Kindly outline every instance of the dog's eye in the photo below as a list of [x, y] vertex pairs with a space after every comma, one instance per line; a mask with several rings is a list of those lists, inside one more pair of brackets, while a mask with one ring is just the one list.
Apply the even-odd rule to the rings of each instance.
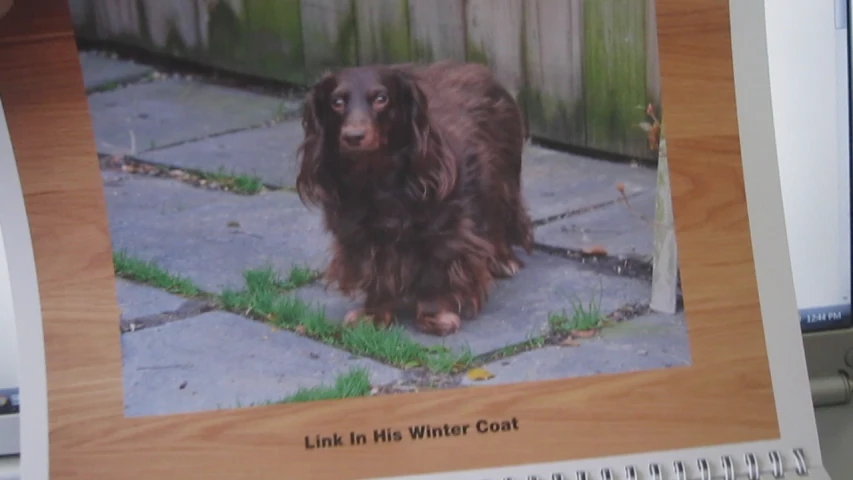
[[337, 97], [332, 100], [332, 104], [333, 108], [340, 109], [338, 108], [343, 108], [345, 104], [345, 100], [341, 97]]
[[387, 95], [383, 94], [379, 94], [375, 96], [374, 100], [374, 104], [376, 105], [380, 105], [380, 106], [385, 104], [389, 101]]

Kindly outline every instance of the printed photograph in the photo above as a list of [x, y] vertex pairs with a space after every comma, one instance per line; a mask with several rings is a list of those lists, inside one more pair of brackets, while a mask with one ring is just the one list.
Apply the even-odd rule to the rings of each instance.
[[116, 319], [116, 341], [121, 343], [125, 416], [136, 417], [456, 389], [684, 367], [691, 365], [690, 343], [685, 324], [666, 152], [665, 99], [661, 98], [654, 0], [121, 0], [68, 0], [73, 20], [108, 217], [120, 318]]

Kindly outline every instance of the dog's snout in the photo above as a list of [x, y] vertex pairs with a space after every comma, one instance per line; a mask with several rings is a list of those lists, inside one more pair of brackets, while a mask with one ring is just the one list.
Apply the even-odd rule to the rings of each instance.
[[356, 145], [360, 143], [364, 139], [365, 135], [365, 131], [362, 129], [350, 129], [342, 131], [342, 135], [344, 140], [351, 144]]
[[364, 128], [356, 127], [345, 127], [341, 133], [341, 138], [350, 146], [355, 147], [359, 146], [366, 136], [366, 131]]

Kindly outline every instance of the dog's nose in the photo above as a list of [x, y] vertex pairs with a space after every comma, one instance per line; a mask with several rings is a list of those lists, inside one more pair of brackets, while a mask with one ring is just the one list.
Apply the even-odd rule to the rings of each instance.
[[345, 130], [342, 132], [342, 136], [345, 142], [351, 146], [358, 146], [366, 136], [364, 130], [356, 129], [351, 130]]

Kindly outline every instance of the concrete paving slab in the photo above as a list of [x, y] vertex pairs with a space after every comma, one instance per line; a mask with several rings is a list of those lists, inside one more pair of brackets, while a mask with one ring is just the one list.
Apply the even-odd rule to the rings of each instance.
[[655, 217], [655, 209], [656, 195], [654, 191], [647, 191], [629, 199], [631, 210], [621, 201], [598, 209], [570, 216], [535, 228], [535, 238], [538, 243], [571, 250], [581, 250], [598, 245], [605, 247], [609, 255], [639, 257], [650, 261], [654, 251], [654, 236], [652, 223]]
[[484, 381], [463, 380], [462, 385], [488, 385], [559, 379], [593, 375], [608, 374], [687, 366], [691, 364], [689, 340], [682, 314], [672, 315], [653, 314], [625, 321], [603, 331], [601, 337], [578, 341], [579, 346], [555, 346], [542, 348], [499, 360], [483, 367], [495, 376]]
[[117, 297], [122, 319], [128, 320], [175, 311], [179, 309], [187, 300], [159, 289], [117, 278], [116, 283]]
[[261, 178], [265, 184], [280, 187], [294, 187], [299, 167], [296, 152], [303, 138], [303, 131], [300, 121], [292, 120], [274, 126], [243, 131], [214, 137], [200, 141], [186, 143], [173, 147], [144, 153], [138, 156], [139, 159], [184, 169], [192, 169], [208, 172], [222, 172], [232, 175], [244, 174]]
[[80, 52], [79, 56], [84, 82], [84, 86], [87, 91], [102, 88], [107, 88], [138, 80], [149, 75], [155, 71], [152, 67], [131, 61], [114, 58], [95, 52]]
[[268, 192], [254, 196], [241, 196], [226, 192], [196, 188], [174, 180], [108, 172], [104, 186], [110, 230], [114, 251], [123, 250], [135, 258], [155, 262], [167, 271], [187, 277], [205, 291], [219, 292], [226, 288], [239, 289], [244, 285], [242, 274], [247, 270], [271, 265], [285, 276], [295, 264], [320, 269], [326, 263], [328, 242], [318, 213], [303, 206], [295, 193], [284, 191]]
[[656, 186], [656, 171], [650, 168], [597, 160], [529, 145], [525, 152], [522, 174], [522, 188], [533, 218], [539, 220], [618, 200], [617, 184], [623, 183], [626, 195], [634, 195], [641, 192], [654, 191]]
[[[474, 354], [481, 354], [522, 342], [547, 331], [549, 313], [558, 313], [565, 309], [571, 311], [572, 302], [582, 301], [586, 303], [601, 296], [600, 310], [605, 315], [626, 304], [647, 303], [650, 295], [650, 285], [639, 280], [599, 274], [572, 261], [539, 253], [523, 258], [528, 266], [513, 278], [499, 281], [495, 286], [489, 302], [477, 318], [464, 321], [459, 332], [444, 338], [422, 334], [413, 329], [411, 314], [401, 315], [399, 320], [407, 329], [412, 338], [425, 345], [445, 345], [453, 349], [459, 350], [469, 347]], [[316, 306], [323, 306], [330, 320], [341, 321], [345, 312], [357, 305], [330, 289], [326, 292], [321, 286], [306, 286], [294, 292], [299, 298]]]
[[293, 101], [220, 86], [172, 78], [164, 80], [139, 84], [112, 91], [92, 93], [87, 97], [95, 135], [97, 152], [104, 154], [128, 154], [135, 155], [157, 148], [228, 132], [262, 126], [296, 108]]
[[[114, 249], [127, 251], [131, 256], [156, 262], [168, 271], [188, 277], [203, 289], [214, 292], [227, 288], [242, 288], [244, 270], [270, 265], [285, 275], [293, 265], [305, 265], [319, 269], [324, 267], [328, 257], [328, 238], [323, 230], [319, 214], [304, 207], [294, 193], [282, 191], [247, 197], [223, 192], [199, 189], [172, 180], [112, 173], [104, 188]], [[481, 316], [464, 324], [460, 333], [444, 339], [411, 332], [412, 337], [426, 344], [445, 344], [454, 348], [468, 346], [476, 353], [483, 353], [517, 343], [542, 332], [547, 322], [548, 313], [570, 307], [575, 297], [585, 302], [603, 291], [601, 309], [605, 314], [626, 304], [647, 303], [650, 286], [644, 281], [600, 274], [572, 261], [537, 253], [525, 259], [529, 266], [513, 279], [499, 282]], [[340, 319], [352, 304], [331, 290], [326, 292], [320, 287], [308, 287], [297, 292], [299, 296], [308, 302], [321, 302], [331, 319]]]
[[397, 369], [341, 351], [287, 331], [274, 331], [268, 326], [226, 312], [209, 312], [193, 318], [122, 335], [125, 412], [127, 416], [174, 414], [225, 408], [243, 407], [280, 400], [295, 393], [298, 389], [329, 385], [352, 367], [361, 367], [369, 370], [372, 383], [383, 384], [399, 380], [401, 373]]

